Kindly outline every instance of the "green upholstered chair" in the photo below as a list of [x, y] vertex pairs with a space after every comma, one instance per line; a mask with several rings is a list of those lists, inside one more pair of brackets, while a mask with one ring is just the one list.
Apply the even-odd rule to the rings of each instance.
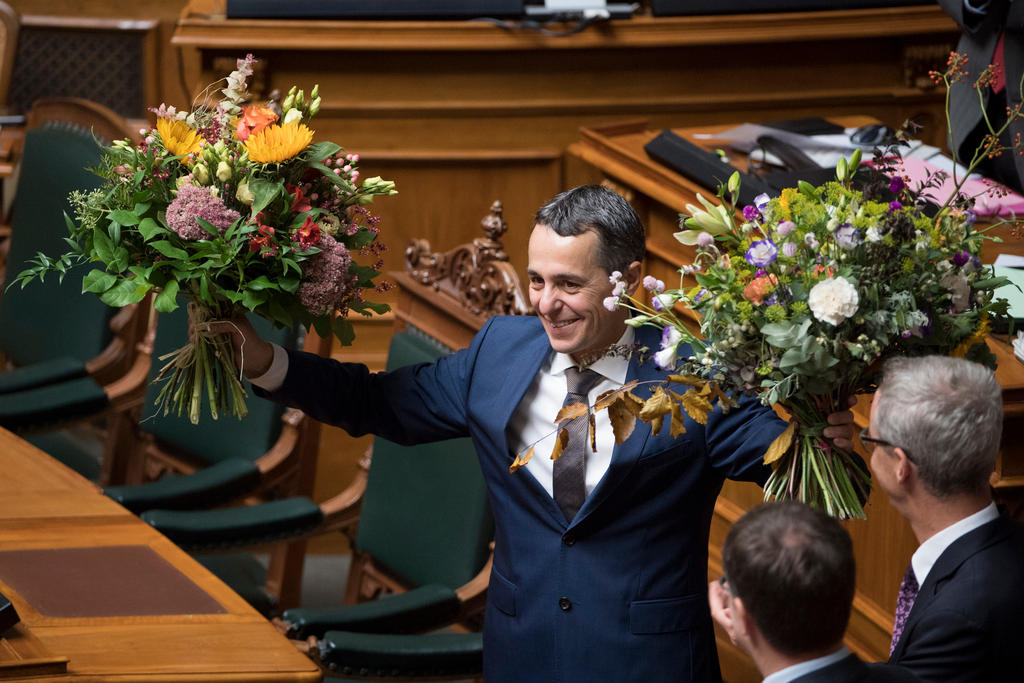
[[[112, 478], [147, 483], [107, 487], [107, 494], [137, 514], [152, 508], [200, 511], [247, 497], [261, 501], [310, 493], [316, 446], [310, 443], [309, 426], [302, 413], [251, 396], [247, 399], [248, 415], [243, 421], [227, 415], [217, 420], [204, 418], [195, 426], [186, 417], [159, 413], [154, 405], [159, 386], [150, 383], [162, 366], [159, 357], [181, 346], [187, 338], [187, 317], [184, 306], [174, 312], [159, 314], [151, 352], [152, 358], [142, 404], [116, 418], [123, 427], [113, 430], [131, 441], [131, 449], [108, 448], [108, 452], [119, 450], [126, 462], [111, 464]], [[251, 553], [197, 558], [238, 588], [246, 599], [264, 613], [272, 613], [280, 600], [289, 605], [297, 601], [304, 554], [304, 540], [275, 548], [269, 573]], [[297, 346], [299, 336], [295, 331], [275, 329], [266, 321], [253, 316], [252, 322], [262, 337], [291, 349]], [[260, 530], [262, 543], [289, 536], [280, 532], [281, 522], [268, 521]], [[193, 551], [205, 545], [186, 542], [180, 544]], [[299, 522], [309, 528], [319, 522], [319, 518]], [[199, 525], [195, 534], [205, 539], [204, 530]], [[271, 505], [272, 509], [280, 511], [282, 505]]]
[[[294, 533], [306, 536], [350, 527], [359, 515], [345, 600], [346, 607], [290, 609], [284, 612], [280, 627], [295, 639], [319, 639], [312, 652], [325, 667], [346, 676], [380, 674], [422, 677], [427, 671], [456, 677], [480, 673], [479, 634], [434, 634], [414, 640], [393, 635], [419, 633], [455, 623], [478, 626], [485, 599], [493, 526], [484, 482], [470, 439], [459, 439], [411, 447], [400, 446], [377, 437], [374, 441], [368, 476], [319, 506], [300, 498], [247, 507], [192, 513], [152, 509], [141, 517], [186, 549], [226, 548], [263, 542], [269, 534], [283, 534], [288, 524], [294, 523]], [[388, 353], [388, 368], [432, 360], [447, 350], [415, 331], [394, 334]], [[310, 531], [309, 524], [318, 518], [317, 526]]]

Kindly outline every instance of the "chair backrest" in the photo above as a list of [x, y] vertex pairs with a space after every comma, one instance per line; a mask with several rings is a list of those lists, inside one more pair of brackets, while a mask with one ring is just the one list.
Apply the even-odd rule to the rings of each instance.
[[[246, 400], [248, 415], [243, 421], [229, 415], [213, 420], [205, 415], [194, 425], [184, 416], [157, 414], [155, 400], [161, 385], [153, 385], [152, 381], [165, 363], [158, 358], [183, 346], [187, 340], [188, 317], [185, 306], [181, 306], [173, 312], [159, 314], [152, 356], [153, 360], [141, 416], [141, 430], [154, 436], [163, 447], [169, 445], [200, 465], [211, 465], [228, 458], [242, 457], [254, 460], [263, 455], [275, 442], [280, 432], [284, 405], [250, 396]], [[262, 338], [288, 348], [297, 348], [298, 331], [275, 329], [269, 322], [256, 316], [251, 316], [252, 323]]]
[[[453, 588], [466, 584], [486, 563], [494, 529], [485, 485], [472, 442], [466, 438], [408, 447], [400, 446], [381, 438], [376, 438], [360, 517], [356, 547], [413, 585], [439, 583]], [[389, 370], [409, 364], [432, 361], [447, 352], [443, 347], [413, 330], [394, 333], [389, 350], [387, 366]]]
[[7, 105], [9, 88], [15, 59], [19, 29], [19, 19], [17, 14], [7, 3], [0, 0], [0, 105]]
[[[6, 266], [9, 282], [38, 251], [56, 257], [69, 249], [63, 238], [69, 234], [63, 214], [74, 215], [66, 196], [73, 190], [87, 190], [100, 187], [101, 179], [86, 169], [100, 165], [102, 150], [91, 134], [68, 128], [31, 128], [26, 134], [17, 189], [13, 202], [10, 250]], [[60, 356], [70, 356], [85, 362], [99, 354], [111, 338], [109, 323], [116, 310], [105, 305], [94, 295], [81, 293], [84, 270], [77, 270], [65, 277], [62, 284], [51, 273], [44, 282], [33, 281], [24, 288], [11, 287], [0, 295], [0, 350], [14, 365], [27, 365]]]

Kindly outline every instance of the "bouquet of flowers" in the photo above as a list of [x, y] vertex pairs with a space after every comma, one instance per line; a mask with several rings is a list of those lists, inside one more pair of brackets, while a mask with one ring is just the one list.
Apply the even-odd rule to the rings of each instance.
[[155, 109], [156, 127], [142, 132], [143, 141], [117, 140], [105, 152], [101, 167], [94, 171], [107, 181], [100, 190], [73, 193], [74, 219], [67, 218], [72, 250], [56, 259], [41, 254], [14, 280], [23, 284], [52, 271], [61, 276], [74, 266], [90, 264], [96, 267], [85, 276], [82, 287], [113, 307], [138, 302], [154, 291], [153, 307], [160, 312], [176, 310], [178, 294], [185, 295], [195, 337], [169, 357], [157, 381], [165, 381], [157, 401], [165, 414], [172, 409], [197, 423], [205, 393], [213, 419], [228, 411], [241, 418], [246, 414], [244, 393], [226, 336], [209, 334], [209, 322], [250, 311], [281, 326], [312, 325], [322, 337], [333, 333], [346, 345], [354, 336], [346, 313], [385, 313], [387, 305], [363, 300], [362, 291], [373, 286], [381, 265], [376, 216], [365, 207], [377, 196], [395, 194], [394, 183], [376, 177], [359, 181], [358, 156], [329, 141], [316, 142], [309, 124], [322, 103], [316, 86], [308, 96], [293, 87], [281, 104], [247, 104], [246, 81], [256, 60], [251, 55], [239, 60], [215, 104], [200, 103], [187, 113], [165, 105]]
[[[702, 206], [689, 205], [676, 239], [695, 248], [693, 263], [681, 267], [680, 287], [672, 290], [650, 276], [644, 282], [650, 302], [628, 297], [620, 286], [606, 306], [626, 306], [636, 313], [628, 322], [663, 326], [662, 344], [654, 359], [662, 367], [678, 371], [668, 381], [701, 386], [682, 395], [662, 392], [641, 406], [638, 400], [624, 402], [638, 419], [665, 418], [671, 408], [674, 424], [679, 407], [664, 405], [669, 394], [696, 420], [710, 408], [710, 400], [695, 404], [695, 395], [712, 399], [723, 392], [757, 394], [765, 404], [782, 406], [792, 418], [789, 426], [764, 455], [773, 471], [765, 487], [765, 498], [803, 500], [841, 518], [863, 517], [862, 500], [866, 500], [870, 479], [856, 458], [826, 441], [822, 434], [829, 413], [845, 410], [851, 395], [873, 389], [876, 369], [889, 356], [939, 353], [962, 356], [994, 367], [995, 359], [984, 342], [994, 320], [1006, 315], [1007, 301], [994, 297], [994, 289], [1008, 282], [981, 264], [979, 257], [984, 236], [966, 196], [930, 208], [919, 196], [924, 187], [909, 189], [898, 172], [899, 158], [891, 148], [876, 154], [873, 179], [856, 189], [851, 179], [860, 165], [860, 152], [837, 164], [836, 180], [818, 187], [802, 182], [773, 198], [763, 194], [750, 206], [736, 206], [740, 179], [736, 173], [719, 192], [719, 204], [697, 195]], [[699, 325], [680, 316], [676, 308], [688, 308], [699, 314]], [[731, 403], [718, 399], [724, 410]]]

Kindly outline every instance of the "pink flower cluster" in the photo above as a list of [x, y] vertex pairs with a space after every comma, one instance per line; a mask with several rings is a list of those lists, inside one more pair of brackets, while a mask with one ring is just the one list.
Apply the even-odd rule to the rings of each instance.
[[226, 206], [223, 201], [207, 188], [186, 184], [179, 189], [177, 197], [169, 204], [166, 213], [166, 219], [169, 227], [185, 240], [197, 241], [211, 237], [198, 223], [196, 219], [200, 218], [215, 226], [221, 234], [241, 216], [238, 212]]
[[298, 291], [300, 303], [313, 315], [327, 315], [335, 310], [349, 284], [349, 269], [351, 258], [347, 248], [328, 234], [322, 233], [318, 246], [322, 251], [316, 254], [302, 264], [304, 275]]

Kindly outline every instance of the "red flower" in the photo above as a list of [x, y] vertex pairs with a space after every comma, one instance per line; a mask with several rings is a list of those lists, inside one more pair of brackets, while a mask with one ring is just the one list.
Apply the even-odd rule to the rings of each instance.
[[286, 188], [289, 193], [294, 193], [292, 204], [290, 209], [292, 212], [299, 213], [310, 211], [312, 207], [309, 200], [300, 186], [286, 185]]
[[293, 236], [293, 240], [298, 241], [301, 248], [308, 249], [319, 244], [321, 237], [321, 228], [314, 222], [312, 217], [307, 214], [303, 225], [296, 230]]
[[249, 249], [251, 253], [260, 253], [262, 258], [266, 258], [278, 254], [278, 247], [273, 240], [275, 229], [262, 223], [263, 217], [263, 213], [259, 212], [255, 218], [257, 226], [257, 234], [250, 238], [249, 243]]

